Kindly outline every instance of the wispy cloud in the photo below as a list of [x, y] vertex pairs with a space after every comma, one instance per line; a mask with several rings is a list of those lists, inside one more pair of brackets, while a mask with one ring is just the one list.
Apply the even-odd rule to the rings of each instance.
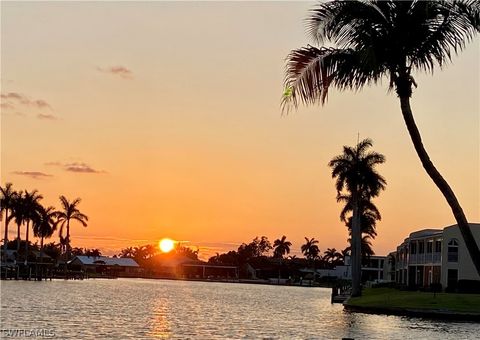
[[13, 171], [12, 174], [30, 177], [34, 179], [41, 179], [51, 177], [53, 177], [53, 175], [37, 171]]
[[50, 162], [46, 162], [45, 165], [48, 166], [60, 166], [64, 165], [60, 162], [56, 161], [52, 161]]
[[85, 163], [70, 163], [68, 164], [64, 164], [64, 169], [65, 171], [81, 173], [97, 173], [97, 174], [101, 173], [105, 173], [105, 171], [101, 170], [97, 170]]
[[133, 78], [133, 74], [131, 70], [123, 66], [113, 66], [104, 68], [100, 67], [95, 68], [100, 72], [107, 73], [119, 76], [124, 79], [131, 79]]
[[60, 167], [64, 170], [69, 172], [82, 173], [98, 174], [107, 173], [107, 172], [103, 170], [99, 170], [92, 167], [86, 163], [82, 162], [78, 162], [64, 163], [56, 161], [51, 161], [53, 162], [46, 162], [45, 165], [48, 166], [55, 166]]
[[37, 115], [37, 118], [43, 120], [56, 120], [58, 119], [55, 115], [51, 114], [47, 114], [41, 113]]
[[1, 104], [10, 108], [14, 107], [14, 103], [34, 107], [40, 109], [52, 109], [51, 105], [43, 99], [32, 99], [25, 95], [15, 92], [4, 93], [0, 94], [1, 99], [5, 102]]
[[0, 103], [0, 107], [3, 109], [14, 109], [14, 108], [13, 104], [6, 102], [4, 103]]

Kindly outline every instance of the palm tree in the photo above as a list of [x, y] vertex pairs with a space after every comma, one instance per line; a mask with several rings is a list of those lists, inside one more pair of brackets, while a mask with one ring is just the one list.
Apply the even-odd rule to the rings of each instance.
[[287, 241], [286, 242], [286, 237], [284, 234], [281, 239], [278, 239], [274, 241], [273, 245], [274, 249], [274, 254], [272, 255], [276, 258], [283, 258], [283, 256], [290, 253], [290, 248], [292, 244], [291, 242]]
[[[70, 242], [70, 221], [75, 220], [81, 223], [85, 228], [87, 225], [88, 217], [84, 214], [79, 211], [78, 206], [82, 199], [77, 198], [70, 203], [66, 197], [62, 195], [60, 199], [63, 211], [58, 211], [56, 214], [60, 228], [59, 233], [61, 241], [64, 240], [66, 253], [66, 260], [68, 261], [70, 257], [70, 249], [71, 251]], [[66, 227], [66, 236], [67, 237], [63, 238], [63, 231]]]
[[25, 191], [23, 197], [23, 201], [25, 212], [26, 233], [25, 236], [25, 263], [27, 263], [28, 255], [29, 239], [30, 221], [33, 225], [39, 218], [39, 215], [41, 211], [41, 206], [39, 202], [44, 197], [38, 193], [37, 189], [31, 192]]
[[[362, 251], [362, 260], [374, 254], [374, 253], [371, 247], [371, 243], [370, 239], [374, 239], [377, 235], [376, 228], [376, 222], [381, 220], [381, 215], [377, 208], [368, 197], [363, 196], [359, 200], [358, 205], [359, 203], [360, 221], [360, 227], [362, 235], [362, 243], [361, 247]], [[352, 196], [344, 195], [338, 197], [336, 201], [345, 201], [346, 204], [340, 215], [341, 220], [345, 223], [349, 231], [351, 237], [353, 216], [347, 217], [347, 213], [353, 211], [353, 205], [351, 197]]]
[[[118, 256], [122, 258], [133, 258], [135, 254], [135, 252], [133, 247], [129, 247], [122, 249]], [[218, 256], [218, 253], [217, 254]]]
[[3, 216], [3, 213], [5, 213], [5, 220], [4, 243], [4, 257], [6, 262], [6, 258], [8, 239], [8, 225], [10, 220], [9, 215], [9, 211], [11, 214], [13, 207], [13, 203], [17, 194], [13, 189], [12, 183], [6, 183], [4, 187], [0, 187], [0, 194], [1, 192], [0, 201], [0, 222]]
[[309, 239], [305, 236], [306, 243], [301, 246], [301, 250], [307, 260], [313, 260], [318, 257], [318, 256], [320, 252], [318, 245], [317, 246], [318, 242], [319, 241], [314, 238]]
[[[415, 122], [410, 104], [412, 93], [412, 86], [417, 86], [412, 74], [416, 71], [424, 71], [432, 73], [436, 67], [441, 67], [451, 61], [451, 56], [464, 49], [465, 45], [480, 31], [480, 6], [478, 0], [436, 1], [370, 1], [351, 0], [322, 3], [312, 11], [307, 24], [311, 35], [320, 48], [309, 45], [292, 51], [287, 58], [285, 85], [286, 89], [283, 98], [283, 108], [288, 110], [291, 104], [296, 108], [299, 103], [312, 104], [316, 102], [325, 103], [329, 88], [359, 90], [366, 85], [375, 84], [383, 78], [389, 78], [389, 89], [395, 90], [399, 98], [402, 114], [415, 149], [425, 170], [444, 196], [453, 213], [478, 274], [480, 275], [480, 250], [474, 238], [466, 217], [452, 189], [435, 167], [423, 145], [421, 136]], [[330, 43], [333, 47], [326, 47], [326, 42]]]
[[[365, 139], [357, 144], [354, 148], [346, 146], [343, 147], [343, 153], [333, 158], [328, 164], [332, 169], [332, 178], [336, 178], [337, 200], [341, 200], [345, 196], [344, 190], [348, 191], [348, 200], [352, 213], [352, 236], [351, 240], [352, 266], [352, 296], [359, 296], [361, 293], [361, 227], [362, 208], [370, 198], [378, 196], [381, 190], [385, 189], [386, 181], [375, 169], [376, 165], [381, 164], [385, 162], [385, 157], [381, 154], [368, 150], [374, 143], [369, 139]], [[341, 219], [344, 219], [346, 208], [344, 208], [341, 215]]]
[[14, 219], [14, 220], [17, 225], [17, 243], [16, 252], [18, 257], [20, 250], [21, 235], [20, 234], [21, 230], [21, 226], [28, 218], [28, 213], [26, 209], [23, 192], [19, 191], [13, 198], [11, 208], [11, 214], [9, 217], [10, 220]]
[[[371, 256], [376, 254], [373, 250], [371, 241], [371, 237], [368, 235], [363, 235], [361, 241], [361, 253], [362, 263], [366, 263], [364, 262]], [[352, 247], [348, 246], [345, 250], [346, 251], [350, 251]], [[348, 242], [352, 241], [349, 237]]]
[[[56, 230], [57, 225], [57, 221], [56, 217], [57, 213], [54, 207], [51, 206], [47, 208], [40, 206], [38, 218], [34, 220], [33, 227], [33, 233], [35, 237], [39, 237], [41, 239], [40, 248], [40, 260], [43, 264], [44, 240], [46, 238], [50, 238]], [[43, 275], [43, 266], [42, 268], [42, 277]]]
[[327, 248], [327, 249], [324, 253], [324, 257], [322, 258], [326, 261], [325, 262], [332, 264], [330, 265], [334, 265], [341, 259], [342, 255], [342, 254], [338, 252], [335, 248]]

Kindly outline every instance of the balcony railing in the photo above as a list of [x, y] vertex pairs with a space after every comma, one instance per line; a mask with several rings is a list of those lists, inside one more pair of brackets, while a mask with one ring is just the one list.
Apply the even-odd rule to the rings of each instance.
[[410, 265], [415, 264], [428, 264], [432, 263], [433, 264], [437, 264], [441, 263], [441, 253], [437, 252], [438, 253], [430, 253], [414, 254], [410, 254], [409, 257], [409, 263]]

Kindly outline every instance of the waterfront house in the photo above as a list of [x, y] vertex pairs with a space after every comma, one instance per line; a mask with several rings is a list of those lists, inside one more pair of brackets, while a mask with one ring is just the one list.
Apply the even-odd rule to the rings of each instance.
[[[411, 233], [397, 248], [396, 252], [389, 254], [389, 272], [392, 279], [397, 283], [413, 287], [428, 287], [432, 284], [441, 284], [443, 288], [447, 288], [450, 290], [455, 290], [459, 281], [462, 280], [480, 281], [480, 277], [476, 271], [467, 249], [460, 231], [458, 225], [453, 225], [440, 229], [424, 229]], [[477, 243], [480, 244], [480, 224], [471, 222], [470, 226]]]
[[96, 256], [75, 256], [68, 264], [71, 269], [76, 270], [80, 270], [90, 275], [130, 277], [138, 276], [141, 270], [137, 262], [131, 258], [122, 258], [102, 256], [94, 257]]

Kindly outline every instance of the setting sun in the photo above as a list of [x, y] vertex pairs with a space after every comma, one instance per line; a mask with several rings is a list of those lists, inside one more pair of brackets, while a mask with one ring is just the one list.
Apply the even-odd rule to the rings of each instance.
[[159, 247], [162, 252], [167, 253], [173, 250], [175, 241], [172, 240], [167, 238], [163, 238], [159, 243]]

